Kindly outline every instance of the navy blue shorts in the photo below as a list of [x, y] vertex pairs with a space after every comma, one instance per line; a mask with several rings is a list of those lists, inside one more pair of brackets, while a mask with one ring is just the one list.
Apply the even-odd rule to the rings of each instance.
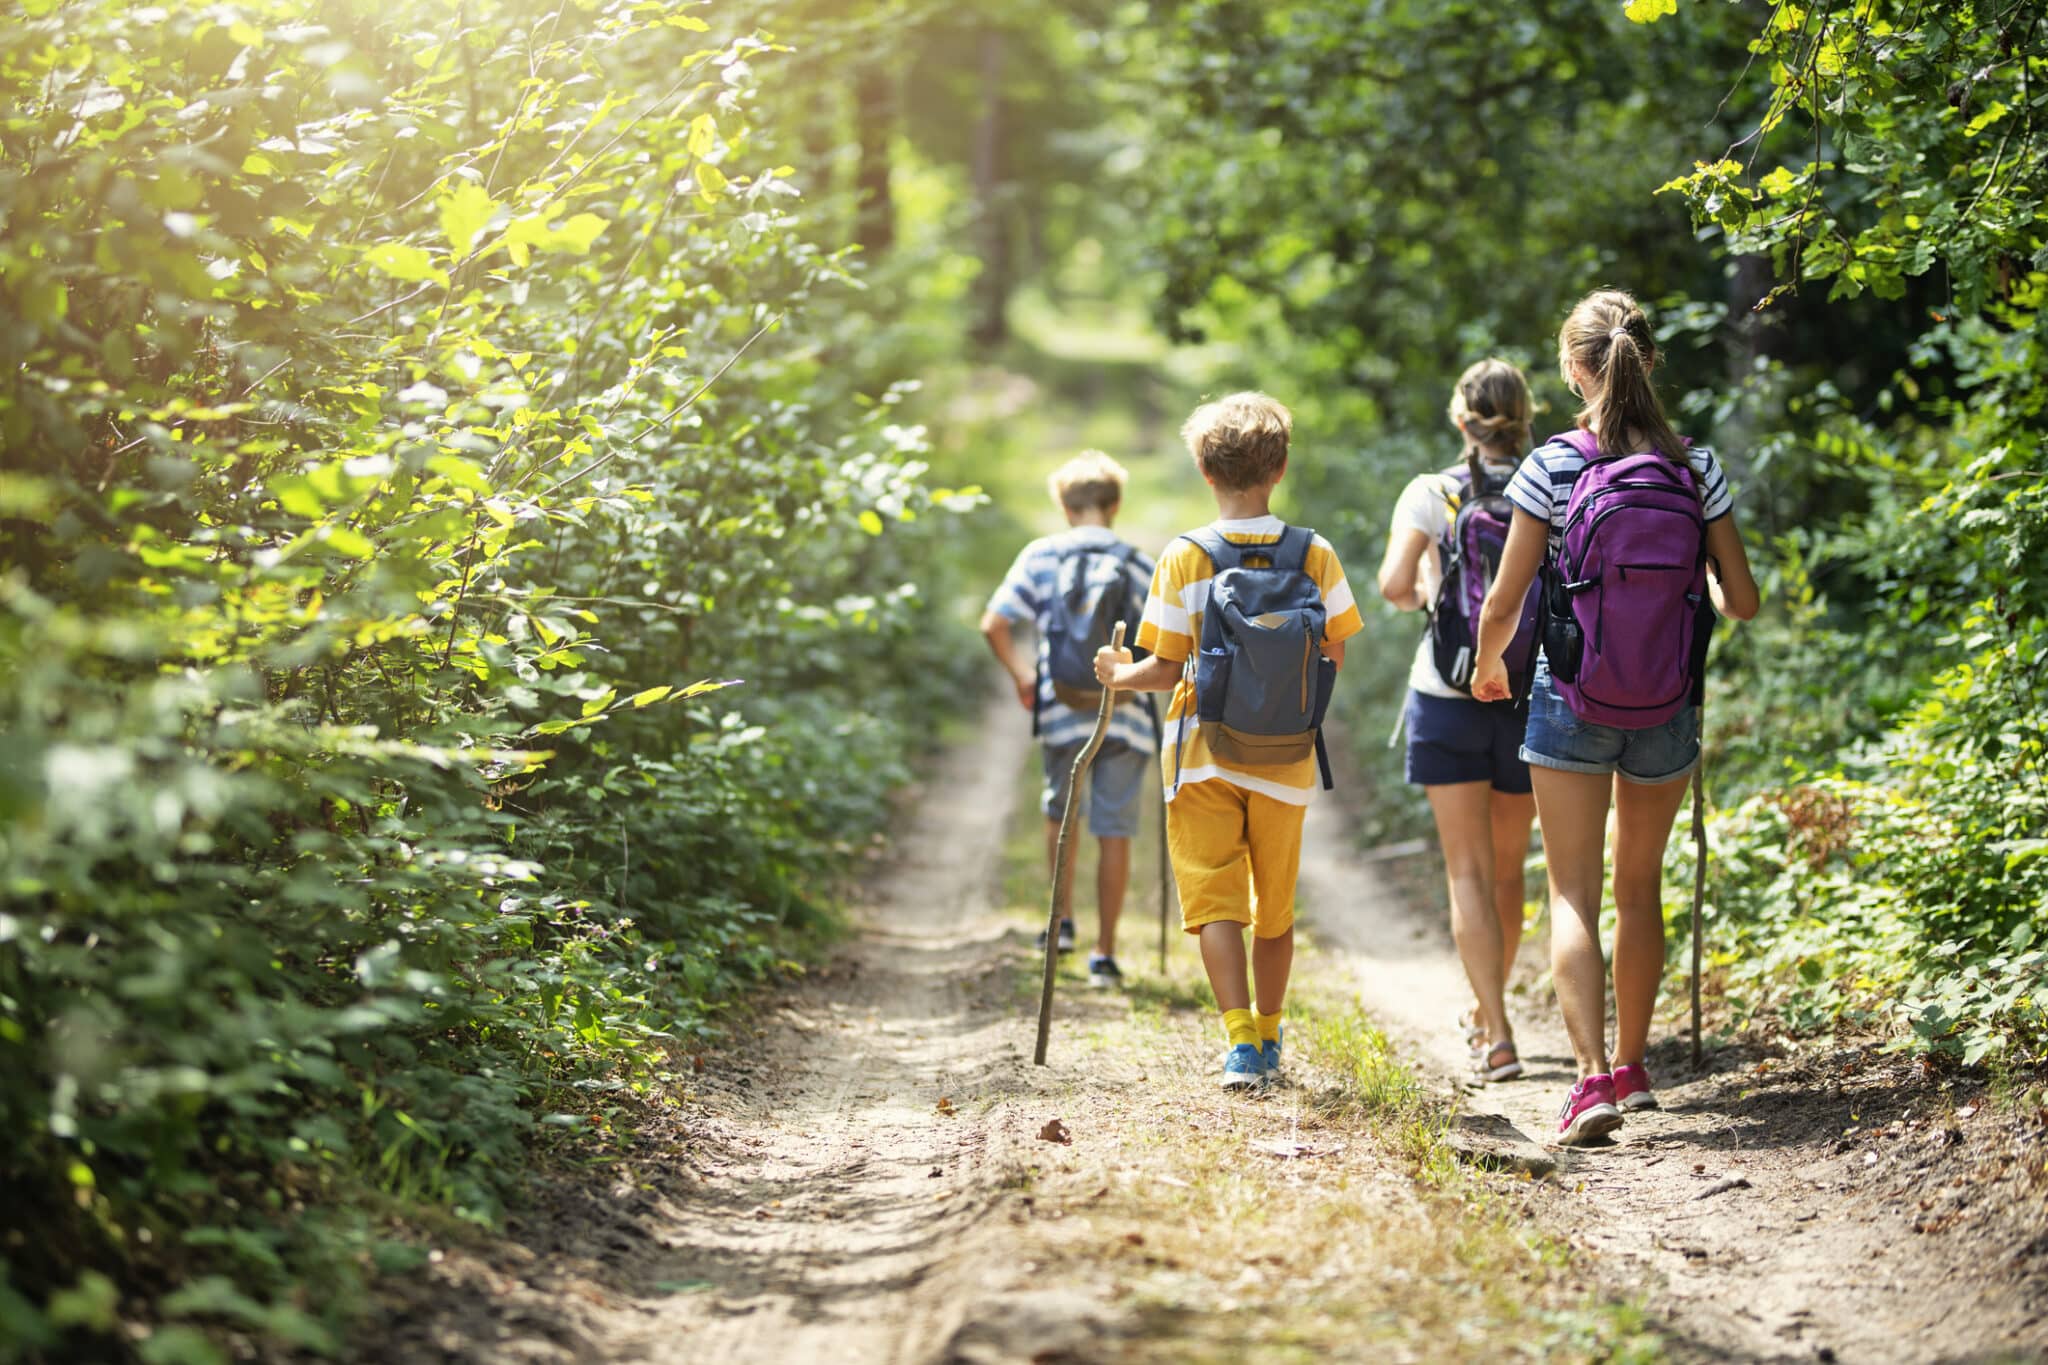
[[1517, 795], [1531, 792], [1529, 768], [1520, 755], [1527, 709], [1515, 705], [1427, 695], [1411, 689], [1406, 711], [1406, 780], [1412, 784], [1427, 786], [1487, 781], [1495, 791]]

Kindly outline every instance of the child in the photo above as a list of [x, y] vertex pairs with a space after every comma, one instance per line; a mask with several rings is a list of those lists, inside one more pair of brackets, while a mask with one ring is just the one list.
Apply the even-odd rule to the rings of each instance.
[[[1362, 622], [1337, 556], [1327, 540], [1290, 529], [1270, 512], [1270, 499], [1287, 466], [1292, 416], [1282, 404], [1260, 393], [1238, 393], [1198, 408], [1183, 428], [1183, 439], [1215, 497], [1220, 519], [1173, 542], [1159, 560], [1137, 642], [1154, 657], [1133, 663], [1131, 652], [1105, 649], [1096, 656], [1096, 676], [1106, 687], [1171, 693], [1161, 759], [1168, 805], [1168, 842], [1187, 932], [1195, 934], [1230, 1043], [1222, 1079], [1226, 1088], [1254, 1085], [1278, 1075], [1282, 1008], [1293, 955], [1293, 904], [1305, 807], [1317, 785], [1316, 755], [1296, 745], [1280, 763], [1254, 763], [1237, 747], [1238, 731], [1209, 721], [1210, 681], [1198, 705], [1196, 679], [1219, 676], [1195, 662], [1211, 653], [1203, 616], [1219, 574], [1216, 559], [1236, 557], [1234, 546], [1271, 546], [1275, 556], [1249, 556], [1266, 563], [1298, 545], [1299, 571], [1286, 577], [1306, 591], [1308, 614], [1320, 623], [1322, 665], [1298, 645], [1301, 700], [1308, 704], [1312, 680], [1327, 700], [1327, 681]], [[1255, 991], [1247, 989], [1245, 927], [1253, 931], [1250, 965]], [[1294, 697], [1297, 682], [1290, 678], [1273, 690]], [[1321, 702], [1303, 706], [1319, 723]], [[1289, 638], [1313, 643], [1315, 630]]]
[[[1499, 576], [1485, 602], [1473, 691], [1482, 701], [1504, 698], [1510, 689], [1502, 659], [1528, 586], [1545, 563], [1549, 602], [1521, 757], [1529, 761], [1550, 878], [1553, 979], [1580, 1074], [1559, 1115], [1559, 1142], [1576, 1145], [1620, 1127], [1624, 1113], [1657, 1105], [1644, 1064], [1649, 1025], [1664, 966], [1661, 872], [1665, 844], [1700, 753], [1700, 680], [1710, 619], [1698, 619], [1703, 600], [1736, 619], [1752, 618], [1760, 604], [1721, 467], [1710, 450], [1685, 443], [1669, 426], [1650, 379], [1658, 354], [1644, 313], [1627, 293], [1603, 289], [1573, 308], [1559, 334], [1560, 370], [1584, 401], [1575, 430], [1545, 443], [1525, 459], [1507, 493], [1516, 510]], [[1616, 811], [1612, 872], [1618, 917], [1613, 967], [1617, 1032], [1613, 1054], [1606, 1052], [1605, 971], [1598, 935], [1609, 799]], [[1573, 517], [1597, 493], [1599, 515]]]
[[[1449, 680], [1438, 663], [1437, 640], [1456, 633], [1469, 643], [1467, 625], [1453, 619], [1424, 634], [1411, 665], [1406, 713], [1406, 780], [1425, 789], [1435, 820], [1448, 879], [1454, 940], [1476, 997], [1474, 1043], [1478, 1080], [1497, 1083], [1522, 1074], [1504, 999], [1523, 923], [1523, 865], [1535, 812], [1528, 766], [1519, 756], [1525, 713], [1511, 703], [1484, 703], [1470, 697], [1468, 675]], [[1531, 443], [1532, 395], [1518, 368], [1502, 360], [1486, 360], [1469, 367], [1456, 383], [1448, 414], [1465, 442], [1458, 468], [1416, 475], [1398, 499], [1378, 583], [1383, 597], [1401, 611], [1431, 609], [1451, 618], [1477, 603], [1487, 566], [1475, 563], [1454, 566], [1450, 589], [1461, 600], [1436, 602], [1446, 569], [1443, 546], [1457, 526], [1467, 526], [1464, 543], [1450, 547], [1453, 560], [1499, 544], [1473, 533], [1499, 535], [1512, 516], [1509, 504], [1499, 497]], [[1452, 654], [1452, 672], [1471, 665]], [[1466, 525], [1477, 517], [1490, 518], [1483, 526]]]
[[[1027, 543], [987, 605], [980, 627], [994, 654], [1012, 678], [1020, 704], [1034, 715], [1034, 729], [1042, 741], [1045, 785], [1042, 801], [1049, 866], [1055, 866], [1059, 826], [1068, 798], [1073, 760], [1093, 731], [1098, 699], [1057, 685], [1048, 655], [1055, 636], [1073, 625], [1061, 616], [1078, 600], [1110, 619], [1137, 618], [1153, 568], [1152, 562], [1112, 532], [1128, 474], [1112, 457], [1090, 449], [1063, 464], [1049, 479], [1049, 489], [1071, 529]], [[1087, 775], [1081, 810], [1099, 846], [1097, 878], [1098, 937], [1088, 965], [1092, 986], [1121, 986], [1122, 974], [1115, 959], [1116, 931], [1129, 878], [1132, 840], [1140, 823], [1147, 758], [1155, 748], [1155, 726], [1144, 707], [1125, 704], [1115, 708], [1105, 742]], [[1013, 638], [1013, 624], [1031, 623], [1039, 636], [1034, 661], [1028, 664]], [[1074, 921], [1063, 918], [1058, 931], [1058, 951], [1073, 951]]]

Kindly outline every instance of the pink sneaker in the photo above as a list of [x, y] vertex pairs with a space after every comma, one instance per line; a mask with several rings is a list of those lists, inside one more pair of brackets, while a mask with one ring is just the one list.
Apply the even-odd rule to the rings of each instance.
[[1579, 1145], [1618, 1129], [1624, 1121], [1622, 1112], [1615, 1104], [1615, 1090], [1613, 1078], [1606, 1074], [1595, 1074], [1582, 1079], [1569, 1093], [1560, 1114], [1558, 1126], [1558, 1142], [1565, 1146]]
[[1659, 1103], [1651, 1088], [1651, 1082], [1645, 1067], [1639, 1063], [1616, 1067], [1611, 1076], [1617, 1104], [1621, 1110], [1629, 1112], [1659, 1108]]

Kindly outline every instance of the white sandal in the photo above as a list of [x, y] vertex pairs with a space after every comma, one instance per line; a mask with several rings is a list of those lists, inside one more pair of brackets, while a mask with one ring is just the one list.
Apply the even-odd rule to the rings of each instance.
[[[1510, 1040], [1492, 1043], [1476, 1061], [1475, 1072], [1476, 1079], [1483, 1083], [1495, 1083], [1510, 1080], [1522, 1075], [1524, 1070], [1514, 1043]], [[1505, 1061], [1495, 1065], [1495, 1059], [1505, 1053]]]

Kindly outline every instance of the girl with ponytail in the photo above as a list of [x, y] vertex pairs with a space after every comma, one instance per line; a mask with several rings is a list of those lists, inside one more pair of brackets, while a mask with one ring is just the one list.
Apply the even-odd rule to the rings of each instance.
[[[1405, 716], [1407, 781], [1425, 789], [1435, 818], [1449, 887], [1453, 934], [1477, 1004], [1464, 1022], [1481, 1080], [1507, 1080], [1522, 1073], [1503, 996], [1523, 927], [1523, 870], [1534, 814], [1528, 765], [1518, 756], [1524, 714], [1517, 705], [1476, 701], [1470, 694], [1470, 649], [1462, 666], [1453, 651], [1447, 678], [1432, 644], [1445, 620], [1423, 636], [1411, 667]], [[1495, 358], [1474, 364], [1458, 379], [1447, 413], [1463, 442], [1460, 461], [1445, 471], [1420, 473], [1406, 486], [1396, 506], [1378, 582], [1382, 595], [1399, 610], [1459, 611], [1458, 576], [1470, 570], [1475, 604], [1487, 571], [1469, 561], [1453, 533], [1463, 507], [1471, 541], [1489, 529], [1472, 522], [1491, 498], [1495, 546], [1503, 539], [1513, 510], [1501, 495], [1531, 440], [1532, 400], [1526, 379], [1516, 366]], [[1448, 560], [1454, 578], [1440, 600]]]
[[[1559, 333], [1560, 370], [1583, 404], [1575, 430], [1547, 441], [1524, 459], [1507, 492], [1515, 511], [1501, 570], [1483, 606], [1474, 696], [1508, 695], [1502, 653], [1514, 631], [1517, 605], [1540, 568], [1547, 565], [1544, 655], [1534, 671], [1522, 756], [1530, 763], [1549, 876], [1553, 980], [1581, 1077], [1563, 1105], [1557, 1130], [1564, 1145], [1582, 1143], [1621, 1126], [1624, 1112], [1657, 1106], [1643, 1058], [1664, 965], [1661, 872], [1665, 845], [1700, 752], [1700, 692], [1706, 629], [1699, 611], [1707, 598], [1722, 615], [1748, 620], [1758, 609], [1758, 593], [1736, 525], [1726, 478], [1713, 452], [1679, 438], [1664, 415], [1651, 377], [1660, 355], [1643, 312], [1628, 293], [1602, 289], [1574, 306]], [[1616, 1031], [1608, 1051], [1600, 916], [1609, 803], [1614, 807], [1613, 885], [1618, 919], [1613, 959]]]

